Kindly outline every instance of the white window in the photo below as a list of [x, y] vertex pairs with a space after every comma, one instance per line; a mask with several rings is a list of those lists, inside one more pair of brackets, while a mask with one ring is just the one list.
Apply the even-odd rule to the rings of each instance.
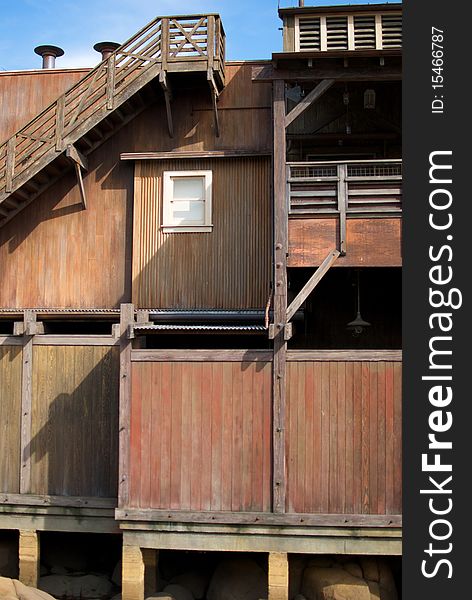
[[212, 228], [211, 215], [212, 171], [168, 171], [163, 173], [163, 210], [162, 227], [164, 231], [169, 233], [196, 232], [211, 232]]

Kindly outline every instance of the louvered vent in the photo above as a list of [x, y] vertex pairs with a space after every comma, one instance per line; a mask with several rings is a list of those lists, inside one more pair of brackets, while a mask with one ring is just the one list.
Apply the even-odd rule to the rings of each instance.
[[314, 51], [318, 51], [321, 49], [320, 34], [320, 19], [315, 17], [309, 18], [301, 18], [299, 22], [299, 36], [300, 50]]
[[375, 16], [354, 16], [354, 37], [355, 49], [375, 49], [376, 43]]
[[326, 17], [326, 24], [327, 50], [348, 50], [348, 21], [347, 17]]
[[382, 45], [384, 49], [402, 47], [402, 17], [399, 13], [398, 15], [382, 15]]

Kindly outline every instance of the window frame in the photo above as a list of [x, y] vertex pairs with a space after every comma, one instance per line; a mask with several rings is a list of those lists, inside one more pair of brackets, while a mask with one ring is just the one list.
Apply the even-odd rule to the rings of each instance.
[[[206, 233], [211, 232], [213, 228], [212, 219], [212, 197], [213, 175], [212, 170], [188, 170], [186, 171], [164, 171], [162, 175], [162, 213], [161, 228], [164, 233]], [[171, 217], [173, 213], [171, 203], [174, 199], [173, 192], [173, 178], [203, 178], [204, 182], [203, 186], [204, 192], [204, 196], [203, 200], [204, 206], [204, 218], [202, 224], [176, 224]]]

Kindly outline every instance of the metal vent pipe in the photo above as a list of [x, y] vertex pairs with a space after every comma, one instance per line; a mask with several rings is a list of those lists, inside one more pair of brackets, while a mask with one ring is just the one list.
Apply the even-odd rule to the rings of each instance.
[[34, 52], [40, 56], [41, 56], [43, 60], [42, 65], [42, 69], [55, 69], [55, 64], [56, 58], [64, 55], [64, 51], [62, 48], [52, 45], [41, 45], [34, 48]]
[[107, 60], [112, 53], [121, 45], [115, 42], [104, 41], [94, 44], [93, 48], [102, 55], [102, 61]]

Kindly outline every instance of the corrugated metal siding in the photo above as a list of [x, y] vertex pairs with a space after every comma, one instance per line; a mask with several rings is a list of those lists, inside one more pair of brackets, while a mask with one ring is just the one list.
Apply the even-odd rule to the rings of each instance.
[[288, 362], [287, 415], [287, 511], [297, 513], [365, 514], [402, 514], [401, 499], [401, 362]]
[[130, 469], [130, 507], [143, 508], [206, 511], [269, 511], [271, 492], [271, 364], [244, 362], [185, 363], [181, 362], [143, 362], [132, 364], [132, 395]]
[[[271, 233], [270, 214], [270, 159], [266, 157], [234, 159], [151, 161], [136, 164], [135, 190], [133, 266], [133, 302], [140, 307], [177, 308], [264, 308], [269, 294]], [[200, 170], [213, 170], [212, 216], [213, 228], [212, 233], [163, 233], [160, 228], [161, 220], [161, 191], [162, 173], [167, 170], [177, 171]]]
[[0, 492], [11, 493], [19, 493], [20, 454], [20, 429], [21, 407], [22, 348], [17, 346], [0, 346]]
[[33, 357], [32, 413], [32, 440], [28, 449], [31, 454], [31, 494], [42, 494], [100, 497], [115, 497], [117, 493], [119, 349], [96, 346], [34, 346]]

